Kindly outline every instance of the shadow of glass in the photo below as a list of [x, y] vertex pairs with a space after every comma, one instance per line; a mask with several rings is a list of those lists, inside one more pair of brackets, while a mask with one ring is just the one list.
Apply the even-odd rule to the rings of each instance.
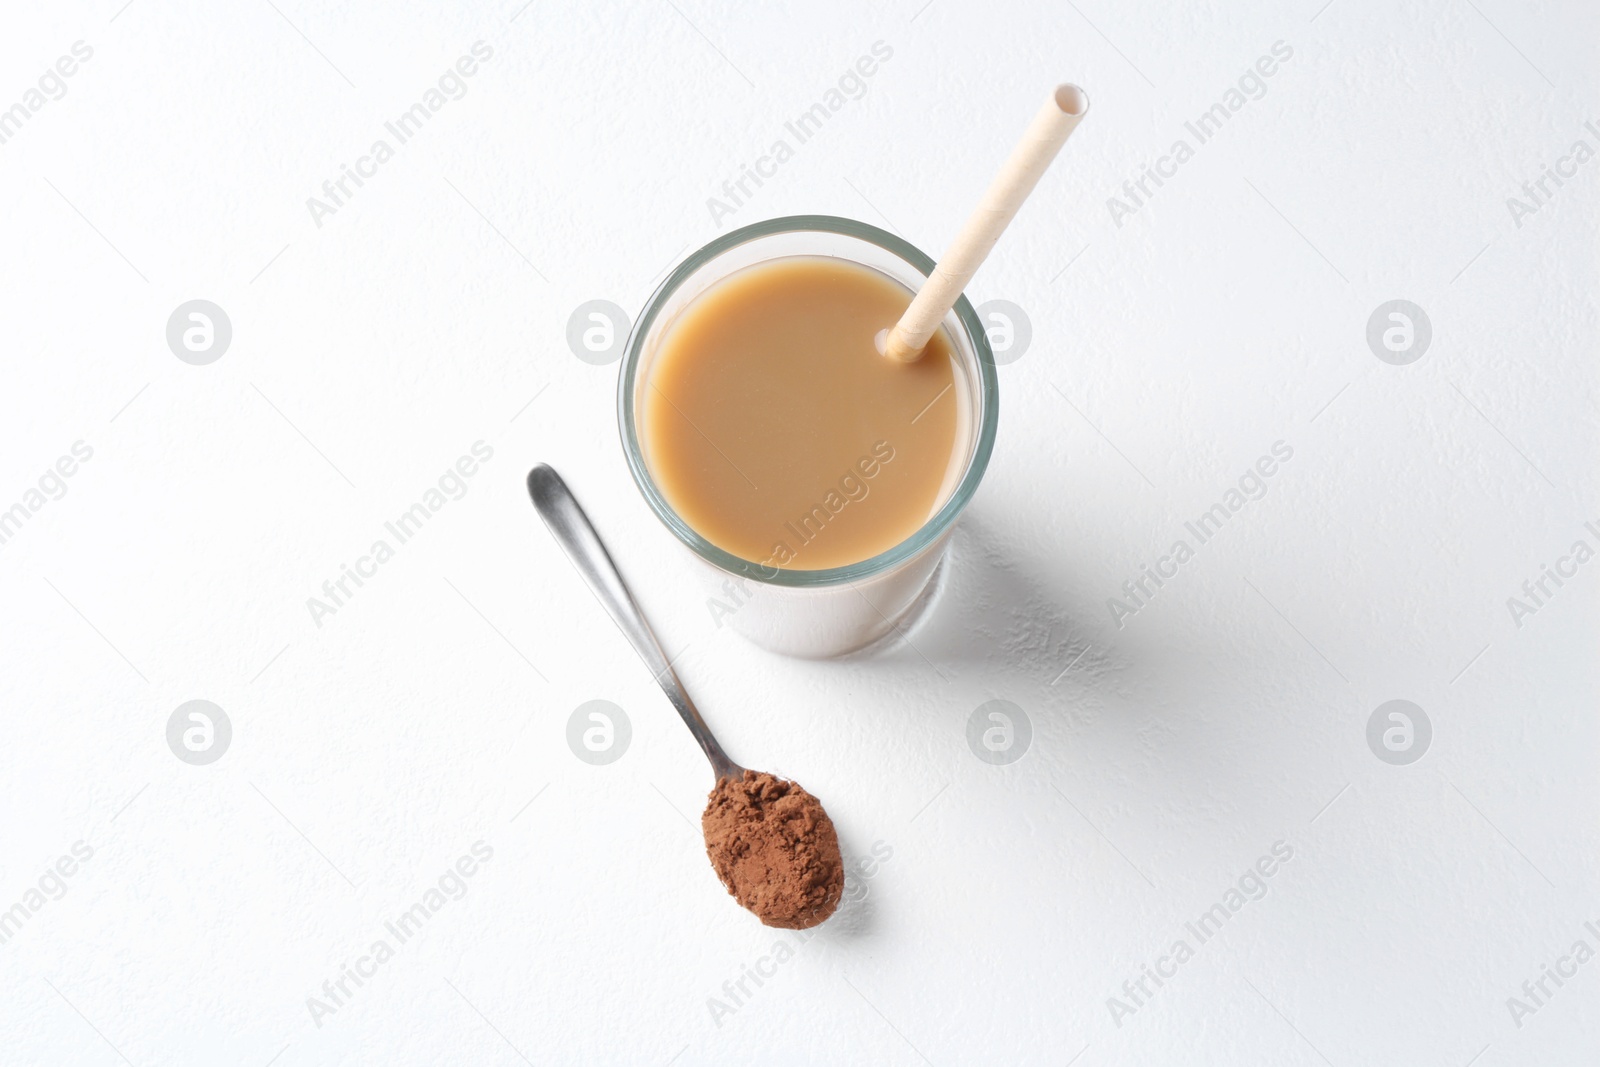
[[987, 675], [1053, 687], [1074, 672], [1094, 676], [1116, 668], [1107, 649], [1092, 645], [1087, 624], [1065, 605], [1071, 599], [1065, 591], [1052, 589], [1046, 576], [1053, 571], [1043, 560], [1020, 559], [979, 512], [969, 512], [955, 531], [946, 556], [923, 597], [888, 637], [850, 659], [882, 661], [885, 667], [906, 661], [934, 671], [947, 678], [979, 671]]

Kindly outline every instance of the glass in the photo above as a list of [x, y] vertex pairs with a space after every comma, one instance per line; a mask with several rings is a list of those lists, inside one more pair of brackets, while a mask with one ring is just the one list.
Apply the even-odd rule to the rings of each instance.
[[809, 215], [765, 220], [725, 234], [688, 257], [671, 272], [647, 302], [628, 339], [619, 381], [619, 424], [626, 459], [638, 487], [657, 517], [696, 556], [711, 599], [707, 602], [719, 628], [725, 624], [758, 645], [779, 653], [814, 658], [838, 656], [863, 648], [888, 635], [921, 599], [940, 563], [955, 522], [975, 492], [990, 458], [998, 420], [997, 375], [984, 328], [963, 294], [942, 325], [954, 353], [960, 424], [966, 427], [956, 446], [966, 450], [964, 469], [931, 516], [913, 535], [882, 553], [850, 565], [819, 570], [786, 569], [742, 559], [710, 543], [676, 514], [651, 476], [641, 448], [640, 400], [664, 334], [687, 305], [734, 273], [757, 264], [794, 256], [837, 257], [877, 270], [914, 292], [935, 266], [933, 259], [895, 235], [861, 222], [831, 216]]

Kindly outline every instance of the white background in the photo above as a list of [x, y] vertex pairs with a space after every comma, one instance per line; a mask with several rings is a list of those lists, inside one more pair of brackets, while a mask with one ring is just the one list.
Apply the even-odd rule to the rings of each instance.
[[[733, 4], [703, 0], [431, 4], [102, 0], [13, 7], [0, 38], [0, 108], [12, 105], [79, 39], [94, 55], [0, 151], [0, 508], [11, 507], [80, 439], [94, 455], [1, 549], [0, 909], [12, 907], [81, 839], [94, 854], [0, 951], [0, 1061], [6, 1064], [883, 1063], [1566, 1065], [1600, 1060], [1600, 962], [1591, 961], [1518, 1027], [1506, 1003], [1599, 922], [1595, 562], [1518, 628], [1505, 603], [1600, 518], [1595, 481], [1597, 160], [1517, 227], [1506, 204], [1599, 120], [1596, 9], [1575, 0], [1239, 3]], [[1093, 110], [969, 291], [1026, 308], [1034, 341], [1001, 375], [1002, 432], [987, 479], [958, 532], [946, 588], [908, 644], [842, 664], [776, 659], [715, 626], [680, 548], [647, 511], [624, 469], [613, 417], [615, 370], [575, 359], [564, 337], [574, 307], [603, 298], [636, 312], [665, 268], [718, 233], [705, 203], [881, 39], [894, 56], [724, 227], [802, 211], [861, 217], [939, 253], [1049, 86], [1066, 77], [1089, 89]], [[705, 861], [696, 818], [711, 779], [696, 747], [531, 512], [521, 479], [539, 459], [559, 467], [590, 511], [734, 758], [796, 777], [824, 800], [852, 857], [892, 849], [852, 903], [719, 1024], [707, 1002], [785, 939], [732, 904]], [[1294, 459], [1122, 629], [1105, 604], [1280, 439]], [[454, 500], [319, 629], [305, 605], [479, 439], [495, 453]], [[479, 39], [495, 50], [466, 88], [319, 229], [305, 205]], [[1116, 226], [1105, 204], [1280, 39], [1294, 56], [1144, 207]], [[336, 1013], [314, 1024], [307, 1002], [480, 839], [494, 858]], [[1108, 1004], [1279, 840], [1294, 858], [1135, 1014], [1115, 1020]], [[190, 699], [214, 700], [233, 722], [232, 747], [209, 767], [181, 763], [164, 740], [168, 716]], [[564, 741], [572, 709], [600, 697], [627, 710], [633, 744], [609, 767], [580, 763]], [[1368, 315], [1394, 297], [1426, 309], [1434, 341], [1409, 367], [1380, 363], [1364, 340]], [[172, 309], [200, 297], [227, 310], [234, 339], [211, 366], [180, 363], [164, 339]], [[996, 697], [1025, 709], [1034, 739], [1019, 763], [991, 767], [967, 748], [967, 717]], [[1423, 759], [1392, 767], [1367, 748], [1368, 715], [1395, 697], [1423, 707], [1435, 734]]]

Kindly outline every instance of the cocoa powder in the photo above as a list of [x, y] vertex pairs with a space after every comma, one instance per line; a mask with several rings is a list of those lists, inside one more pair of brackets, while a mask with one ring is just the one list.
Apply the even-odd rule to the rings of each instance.
[[709, 796], [702, 822], [710, 862], [730, 894], [768, 926], [802, 930], [821, 923], [834, 912], [842, 895], [843, 869], [836, 828], [818, 800], [798, 784], [768, 773], [745, 770], [742, 776], [719, 779]]

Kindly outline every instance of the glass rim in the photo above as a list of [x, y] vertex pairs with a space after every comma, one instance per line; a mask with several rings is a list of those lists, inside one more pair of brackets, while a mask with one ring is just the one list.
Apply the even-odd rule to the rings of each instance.
[[988, 464], [996, 437], [998, 418], [998, 376], [987, 333], [964, 292], [953, 307], [976, 357], [979, 408], [973, 448], [961, 478], [945, 504], [909, 537], [881, 553], [850, 565], [814, 570], [785, 569], [747, 560], [709, 542], [675, 512], [655, 483], [645, 463], [635, 421], [634, 386], [644, 344], [666, 300], [699, 269], [727, 251], [760, 238], [788, 233], [817, 232], [837, 234], [871, 243], [901, 259], [926, 277], [933, 271], [936, 261], [904, 239], [867, 223], [829, 215], [794, 215], [759, 221], [721, 235], [693, 253], [675, 267], [649, 297], [628, 338], [619, 374], [618, 397], [619, 429], [628, 466], [637, 485], [656, 517], [686, 546], [718, 569], [770, 585], [804, 588], [837, 585], [870, 578], [916, 556], [946, 533], [975, 493]]

